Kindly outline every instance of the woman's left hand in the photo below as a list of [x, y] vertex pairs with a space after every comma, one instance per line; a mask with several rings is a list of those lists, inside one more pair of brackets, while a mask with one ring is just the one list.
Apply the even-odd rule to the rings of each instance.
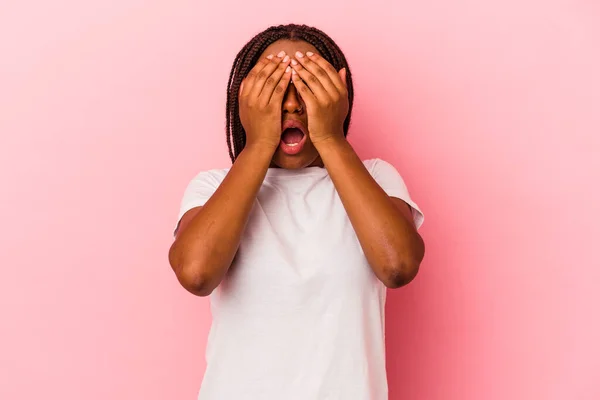
[[321, 142], [334, 138], [344, 138], [343, 125], [349, 109], [348, 94], [346, 84], [346, 68], [340, 69], [339, 74], [332, 65], [322, 57], [311, 52], [305, 54], [297, 52], [292, 63], [293, 72], [292, 81], [307, 107], [308, 129], [311, 140], [316, 147]]

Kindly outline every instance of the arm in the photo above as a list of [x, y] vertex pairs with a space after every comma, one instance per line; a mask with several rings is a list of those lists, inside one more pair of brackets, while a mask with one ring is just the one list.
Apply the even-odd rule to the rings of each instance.
[[218, 286], [231, 264], [239, 246], [240, 239], [247, 222], [252, 206], [270, 163], [273, 154], [268, 149], [248, 147], [242, 151], [231, 169], [217, 190], [204, 206], [190, 210], [183, 216], [174, 242], [169, 251], [169, 261], [178, 279], [184, 288], [196, 295], [205, 296], [209, 294]]
[[297, 64], [293, 63], [294, 73], [292, 77], [293, 82], [307, 105], [310, 137], [321, 157], [333, 181], [369, 263], [377, 277], [388, 287], [395, 288], [409, 283], [415, 276], [424, 255], [424, 244], [414, 225], [408, 205], [401, 200], [390, 198], [371, 176], [344, 136], [343, 131], [343, 123], [348, 111], [348, 96], [346, 86], [346, 70], [337, 71], [325, 60], [317, 54], [308, 53], [305, 55], [296, 53]]
[[371, 176], [348, 142], [341, 135], [340, 139], [321, 141], [316, 146], [337, 190], [368, 261], [375, 274], [387, 287], [396, 288], [409, 283], [416, 275], [424, 255], [424, 244], [415, 227], [409, 206], [400, 199], [389, 197]]
[[182, 217], [176, 238], [169, 251], [169, 261], [182, 286], [192, 293], [201, 296], [209, 295], [223, 279], [235, 256], [252, 207], [280, 140], [281, 130], [281, 106], [285, 92], [290, 81], [290, 72], [285, 72], [290, 58], [282, 59], [282, 55], [259, 61], [242, 84], [240, 91], [240, 118], [246, 132], [246, 146], [219, 187], [204, 206], [190, 210]]

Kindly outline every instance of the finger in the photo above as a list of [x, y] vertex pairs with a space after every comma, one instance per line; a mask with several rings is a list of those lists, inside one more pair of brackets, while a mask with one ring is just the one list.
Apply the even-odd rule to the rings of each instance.
[[[240, 89], [240, 97], [244, 97], [249, 95], [252, 89], [254, 81], [262, 69], [269, 64], [274, 56], [270, 55], [260, 59], [257, 63], [243, 80]], [[242, 86], [245, 89], [242, 92]]]
[[257, 74], [254, 81], [252, 90], [249, 95], [252, 98], [258, 98], [266, 82], [277, 68], [280, 64], [285, 54], [283, 50], [274, 57], [270, 59], [268, 64], [259, 72]]
[[269, 103], [276, 106], [281, 107], [282, 102], [288, 87], [291, 81], [292, 70], [288, 63], [277, 85], [274, 89], [270, 98]]
[[313, 107], [316, 101], [315, 95], [312, 91], [304, 82], [300, 76], [295, 69], [292, 69], [292, 82], [303, 101], [306, 103], [308, 108]]
[[346, 68], [342, 68], [339, 72], [339, 75], [342, 82], [344, 86], [344, 89], [348, 90], [347, 89], [347, 70]]
[[274, 90], [279, 83], [287, 68], [291, 59], [286, 55], [280, 62], [276, 69], [273, 72], [265, 81], [263, 88], [259, 95], [259, 103], [265, 105], [269, 103]]
[[300, 63], [293, 59], [291, 63], [293, 69], [297, 74], [304, 82], [303, 82], [312, 92], [317, 98], [327, 99], [330, 98], [330, 95], [316, 76], [306, 69]]
[[[311, 60], [320, 66], [328, 75], [332, 82], [340, 92], [344, 92], [346, 89], [346, 75], [342, 79], [340, 75], [336, 70], [326, 59], [319, 55], [311, 52], [307, 52], [306, 55]], [[345, 68], [343, 69], [346, 73]]]
[[[334, 79], [339, 80], [339, 76], [337, 76], [337, 72], [326, 60], [321, 57], [319, 64], [317, 60], [312, 58], [316, 56], [311, 52], [307, 52], [306, 56], [300, 52], [296, 52], [296, 59], [301, 63], [303, 67], [317, 77], [322, 86], [331, 94], [335, 94], [339, 92], [339, 89], [332, 80], [332, 78], [327, 70], [329, 65], [333, 71]], [[312, 53], [312, 57], [307, 55]]]

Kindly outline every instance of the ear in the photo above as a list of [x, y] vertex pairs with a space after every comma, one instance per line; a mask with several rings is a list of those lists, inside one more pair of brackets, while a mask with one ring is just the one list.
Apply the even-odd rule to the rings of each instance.
[[345, 87], [346, 86], [347, 88], [347, 83], [346, 79], [347, 75], [347, 71], [346, 68], [343, 68], [338, 72], [342, 81]]

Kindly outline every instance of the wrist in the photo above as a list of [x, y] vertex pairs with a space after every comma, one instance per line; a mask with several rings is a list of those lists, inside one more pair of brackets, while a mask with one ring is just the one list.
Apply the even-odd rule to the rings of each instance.
[[349, 143], [346, 139], [342, 132], [339, 134], [331, 135], [327, 137], [322, 138], [313, 140], [313, 144], [319, 153], [326, 151], [340, 149], [345, 147], [349, 145]]
[[270, 162], [273, 157], [275, 152], [278, 146], [273, 144], [260, 142], [258, 143], [247, 143], [242, 151], [242, 153], [247, 155], [253, 158], [257, 158], [260, 160], [268, 160], [270, 164]]

